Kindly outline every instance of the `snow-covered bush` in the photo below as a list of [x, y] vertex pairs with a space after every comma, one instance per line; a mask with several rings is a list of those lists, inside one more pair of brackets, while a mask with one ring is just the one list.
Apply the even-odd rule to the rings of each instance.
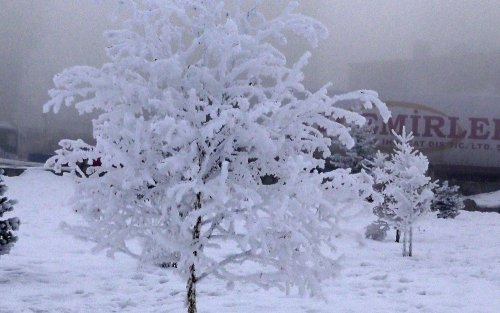
[[[19, 219], [16, 217], [12, 217], [7, 219], [0, 219], [0, 255], [8, 254], [11, 248], [17, 240], [17, 236], [14, 235], [13, 232], [18, 230], [20, 223]], [[7, 186], [4, 184], [2, 175], [4, 170], [0, 169], [0, 218], [3, 218], [5, 214], [12, 211], [13, 207], [16, 202], [14, 200], [10, 200], [4, 195], [7, 190]]]
[[[404, 127], [403, 132], [399, 135], [393, 131], [393, 135], [395, 136], [393, 153], [385, 161], [383, 155], [378, 154], [374, 164], [375, 166], [372, 172], [385, 200], [383, 205], [379, 206], [375, 212], [378, 217], [400, 230], [403, 236], [403, 256], [412, 256], [413, 240], [413, 227], [420, 217], [429, 212], [432, 200], [434, 196], [432, 189], [436, 186], [426, 174], [428, 169], [428, 162], [427, 157], [411, 146], [413, 136], [411, 132], [407, 134]], [[409, 241], [409, 246], [408, 251], [406, 246]]]
[[[285, 34], [297, 33], [314, 45], [328, 33], [318, 21], [294, 12], [298, 3], [292, 2], [273, 18], [259, 11], [265, 2], [253, 0], [249, 10], [244, 10], [242, 0], [122, 1], [127, 8], [123, 29], [105, 33], [109, 44], [107, 54], [111, 61], [100, 68], [80, 66], [67, 69], [54, 78], [55, 86], [44, 109], [57, 112], [61, 105], [73, 105], [81, 113], [97, 112], [98, 116], [93, 122], [95, 146], [80, 141], [62, 140], [62, 149], [46, 164], [57, 170], [64, 164], [75, 165], [85, 159], [100, 160], [100, 166], [87, 169], [88, 178], [77, 178], [79, 185], [74, 207], [88, 220], [88, 227], [74, 227], [80, 235], [97, 242], [97, 249], [131, 254], [144, 262], [157, 264], [176, 272], [186, 280], [188, 312], [196, 312], [196, 285], [210, 275], [232, 284], [237, 281], [250, 282], [267, 288], [274, 286], [287, 291], [294, 285], [301, 292], [320, 293], [320, 282], [336, 273], [336, 260], [324, 248], [333, 246], [331, 239], [341, 208], [363, 204], [371, 192], [372, 179], [365, 174], [353, 175], [345, 170], [319, 174], [313, 170], [324, 166], [324, 160], [312, 157], [318, 151], [328, 156], [332, 136], [349, 147], [355, 143], [341, 120], [361, 125], [366, 121], [361, 115], [334, 106], [341, 100], [360, 100], [368, 109], [375, 105], [387, 120], [389, 112], [373, 91], [359, 91], [333, 97], [327, 95], [328, 84], [314, 93], [304, 89], [302, 69], [310, 56], [308, 52], [290, 67], [277, 44], [286, 42]], [[143, 249], [137, 255], [126, 246], [129, 239], [140, 239]]]
[[387, 237], [387, 233], [390, 228], [389, 224], [385, 221], [381, 219], [379, 219], [369, 224], [365, 229], [365, 236], [366, 238], [378, 241], [382, 241]]
[[431, 209], [433, 211], [439, 211], [437, 215], [438, 218], [454, 218], [460, 214], [459, 210], [465, 208], [463, 196], [459, 193], [459, 186], [449, 186], [448, 181], [444, 181], [442, 184], [435, 189], [435, 193]]

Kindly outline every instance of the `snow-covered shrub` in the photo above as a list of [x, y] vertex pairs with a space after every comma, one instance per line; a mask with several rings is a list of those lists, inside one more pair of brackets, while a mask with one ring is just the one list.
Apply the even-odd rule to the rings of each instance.
[[[20, 220], [16, 217], [12, 217], [7, 219], [0, 219], [0, 255], [8, 254], [11, 248], [17, 240], [17, 236], [14, 235], [13, 232], [19, 230]], [[3, 218], [6, 213], [13, 211], [13, 207], [16, 202], [14, 200], [10, 200], [4, 195], [7, 190], [7, 186], [3, 182], [3, 171], [4, 170], [0, 169], [0, 218]]]
[[[393, 131], [393, 135], [395, 136], [393, 153], [385, 161], [383, 155], [378, 154], [375, 162], [377, 166], [373, 168], [372, 172], [376, 182], [380, 187], [381, 192], [385, 199], [384, 204], [379, 207], [376, 215], [401, 231], [403, 238], [403, 256], [412, 256], [413, 238], [413, 226], [418, 219], [429, 211], [434, 194], [432, 190], [436, 186], [426, 174], [428, 169], [428, 162], [427, 157], [411, 146], [413, 136], [411, 132], [407, 134], [404, 127], [403, 132], [399, 135]], [[409, 246], [408, 251], [406, 246], [409, 241]]]
[[439, 211], [437, 215], [438, 218], [454, 218], [460, 214], [459, 210], [465, 208], [463, 196], [459, 193], [459, 186], [449, 186], [448, 181], [444, 181], [441, 185], [435, 188], [434, 194], [435, 193], [431, 209], [433, 211]]
[[365, 237], [369, 239], [372, 239], [378, 241], [382, 241], [387, 237], [387, 233], [390, 228], [389, 224], [385, 221], [381, 219], [375, 221], [368, 225], [365, 229]]
[[[67, 69], [54, 78], [55, 86], [44, 109], [57, 112], [61, 105], [73, 105], [81, 113], [97, 112], [98, 116], [93, 122], [95, 147], [80, 141], [64, 140], [58, 154], [46, 164], [57, 170], [64, 164], [72, 166], [85, 159], [100, 160], [100, 166], [87, 169], [88, 178], [77, 178], [79, 185], [74, 207], [88, 220], [88, 227], [74, 227], [80, 235], [97, 242], [97, 249], [105, 249], [110, 253], [125, 252], [147, 262], [160, 265], [181, 275], [187, 281], [187, 303], [189, 312], [196, 312], [196, 285], [210, 275], [230, 282], [241, 281], [286, 290], [297, 285], [299, 292], [320, 293], [320, 282], [335, 275], [337, 261], [323, 249], [334, 245], [331, 240], [341, 209], [362, 204], [371, 192], [372, 179], [365, 174], [354, 175], [345, 170], [319, 174], [313, 169], [324, 167], [324, 160], [314, 158], [312, 154], [318, 151], [328, 156], [332, 137], [350, 147], [354, 142], [347, 129], [339, 120], [360, 125], [366, 121], [361, 115], [335, 106], [338, 101], [360, 100], [367, 109], [375, 105], [387, 121], [390, 112], [373, 91], [361, 91], [330, 97], [327, 92], [328, 85], [314, 92], [304, 89], [302, 70], [311, 54], [306, 53], [294, 64], [289, 66], [277, 43], [287, 43], [285, 34], [294, 33], [305, 37], [313, 46], [328, 33], [319, 22], [295, 12], [297, 2], [292, 2], [276, 16], [270, 17], [260, 11], [265, 2], [253, 0], [249, 10], [243, 9], [243, 2], [214, 0], [194, 1], [130, 1], [123, 1], [128, 10], [122, 29], [105, 33], [109, 44], [107, 54], [111, 61], [100, 68], [80, 66]], [[139, 239], [143, 246], [137, 256], [127, 245], [128, 239]]]

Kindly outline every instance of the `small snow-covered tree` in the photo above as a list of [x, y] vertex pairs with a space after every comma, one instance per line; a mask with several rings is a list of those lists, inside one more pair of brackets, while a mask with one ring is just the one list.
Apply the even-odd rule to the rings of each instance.
[[[97, 242], [97, 249], [105, 249], [110, 253], [125, 252], [141, 260], [170, 268], [186, 280], [188, 313], [196, 312], [196, 285], [210, 275], [233, 283], [237, 281], [251, 282], [267, 288], [275, 286], [284, 290], [296, 285], [301, 292], [316, 294], [320, 291], [319, 282], [332, 276], [336, 270], [336, 261], [323, 248], [333, 246], [330, 238], [335, 231], [339, 210], [349, 205], [361, 205], [371, 191], [372, 180], [365, 174], [354, 175], [345, 170], [319, 174], [313, 170], [323, 166], [325, 161], [312, 157], [318, 151], [328, 156], [332, 136], [349, 147], [354, 143], [348, 129], [337, 121], [361, 124], [366, 120], [360, 115], [335, 106], [338, 101], [359, 100], [368, 108], [375, 105], [387, 120], [389, 112], [373, 91], [360, 91], [332, 97], [327, 94], [328, 85], [315, 92], [308, 91], [302, 84], [304, 67], [310, 54], [306, 53], [295, 64], [289, 65], [278, 44], [286, 42], [286, 34], [293, 33], [303, 36], [313, 45], [328, 32], [319, 22], [295, 12], [297, 2], [292, 2], [275, 16], [260, 12], [264, 2], [253, 0], [249, 10], [244, 9], [243, 1], [202, 0], [140, 1], [122, 1], [128, 8], [122, 30], [106, 32], [110, 62], [99, 68], [78, 66], [68, 69], [54, 78], [56, 88], [50, 91], [51, 99], [44, 108], [57, 112], [61, 105], [74, 105], [80, 113], [97, 112], [98, 116], [92, 123], [96, 145], [67, 140], [61, 142], [62, 147], [47, 165], [56, 169], [67, 163], [78, 172], [77, 164], [83, 160], [99, 160], [101, 165], [81, 173], [75, 207], [88, 221], [89, 226], [75, 229], [83, 236]], [[139, 239], [143, 245], [140, 254], [134, 254], [127, 245], [128, 239]]]
[[[378, 219], [366, 227], [365, 236], [367, 238], [381, 241], [385, 238], [392, 225], [393, 229], [397, 223], [398, 218], [393, 210], [389, 208], [390, 198], [382, 194], [384, 188], [384, 184], [379, 182], [375, 182], [374, 189], [382, 199], [375, 202], [376, 204], [373, 208], [373, 213]], [[375, 177], [375, 168], [378, 171], [383, 171], [387, 162], [389, 157], [387, 154], [377, 151], [372, 159], [367, 161], [365, 167], [369, 174]], [[396, 242], [399, 242], [399, 231], [396, 229]]]
[[350, 129], [350, 133], [353, 138], [355, 143], [352, 148], [348, 148], [339, 142], [335, 141], [331, 147], [332, 154], [326, 161], [326, 168], [351, 168], [353, 173], [358, 173], [367, 166], [369, 161], [375, 157], [377, 150], [377, 141], [372, 126], [367, 124], [361, 125], [352, 124], [347, 125]]
[[437, 215], [438, 218], [454, 218], [460, 214], [459, 210], [463, 209], [465, 207], [462, 196], [459, 192], [459, 186], [449, 186], [448, 181], [444, 181], [442, 184], [435, 189], [435, 193], [431, 209], [433, 211], [439, 211]]
[[[373, 169], [373, 173], [375, 177], [375, 182], [381, 186], [381, 192], [385, 199], [384, 203], [377, 215], [382, 219], [395, 226], [403, 234], [403, 256], [412, 256], [413, 240], [413, 227], [420, 217], [429, 212], [432, 200], [434, 196], [433, 189], [435, 185], [426, 174], [427, 172], [429, 163], [426, 157], [416, 149], [412, 147], [411, 143], [413, 136], [411, 132], [407, 134], [405, 127], [400, 135], [393, 131], [395, 137], [394, 144], [394, 151], [386, 161], [380, 162], [383, 159], [377, 158], [378, 166]], [[407, 241], [410, 245], [407, 251]]]
[[[7, 219], [0, 219], [0, 251], [0, 255], [8, 254], [11, 248], [17, 240], [17, 236], [15, 236], [13, 232], [18, 230], [20, 223], [19, 219], [16, 217], [12, 217]], [[12, 211], [13, 207], [16, 202], [14, 200], [10, 200], [4, 195], [7, 190], [7, 186], [4, 184], [2, 175], [4, 170], [0, 169], [0, 218], [1, 218], [7, 213]]]

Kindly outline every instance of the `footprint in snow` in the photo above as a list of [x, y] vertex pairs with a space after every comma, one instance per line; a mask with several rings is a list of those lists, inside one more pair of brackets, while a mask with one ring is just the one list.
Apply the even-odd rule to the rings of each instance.
[[132, 277], [133, 280], [143, 280], [145, 277], [145, 275], [137, 273], [138, 274], [134, 274]]
[[169, 280], [165, 278], [162, 278], [158, 280], [159, 284], [164, 284], [168, 282]]
[[384, 274], [382, 275], [376, 275], [370, 278], [372, 280], [380, 281], [382, 280], [386, 280], [388, 276], [388, 274]]
[[130, 299], [126, 299], [128, 300], [118, 302], [119, 307], [122, 309], [129, 307], [135, 307], [138, 305]]

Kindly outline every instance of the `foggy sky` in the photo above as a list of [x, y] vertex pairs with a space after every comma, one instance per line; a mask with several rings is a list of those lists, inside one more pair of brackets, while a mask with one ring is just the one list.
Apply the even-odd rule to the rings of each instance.
[[[308, 73], [321, 73], [318, 78], [309, 80], [316, 85], [325, 80], [337, 80], [324, 71], [317, 71], [316, 68], [324, 68], [325, 62], [331, 69], [338, 68], [341, 72], [348, 63], [373, 60], [412, 58], [416, 41], [428, 44], [432, 53], [438, 55], [445, 54], [457, 48], [475, 51], [500, 50], [500, 6], [498, 0], [380, 0], [376, 1], [364, 0], [306, 0], [304, 11], [322, 21], [330, 31], [330, 37], [320, 45], [319, 49], [313, 52], [313, 59]], [[340, 89], [345, 88], [341, 78]]]
[[[331, 32], [329, 38], [312, 51], [313, 57], [306, 71], [306, 84], [311, 88], [317, 88], [331, 80], [337, 89], [347, 89], [347, 70], [350, 63], [373, 60], [407, 59], [412, 57], [416, 43], [424, 43], [432, 54], [442, 55], [458, 49], [469, 51], [483, 51], [500, 50], [500, 6], [497, 0], [377, 0], [303, 0], [301, 10], [323, 22]], [[74, 65], [99, 65], [106, 61], [104, 50], [105, 44], [101, 33], [112, 24], [109, 19], [115, 0], [0, 0], [0, 120], [9, 118], [21, 128], [46, 125], [64, 127], [63, 118], [52, 115], [45, 118], [42, 114], [42, 106], [48, 99], [47, 92], [52, 86], [52, 77], [66, 67]], [[285, 49], [291, 61], [304, 52], [302, 42], [291, 41]], [[63, 115], [73, 119], [77, 118], [73, 110], [64, 110]], [[82, 129], [89, 129], [86, 123]]]

